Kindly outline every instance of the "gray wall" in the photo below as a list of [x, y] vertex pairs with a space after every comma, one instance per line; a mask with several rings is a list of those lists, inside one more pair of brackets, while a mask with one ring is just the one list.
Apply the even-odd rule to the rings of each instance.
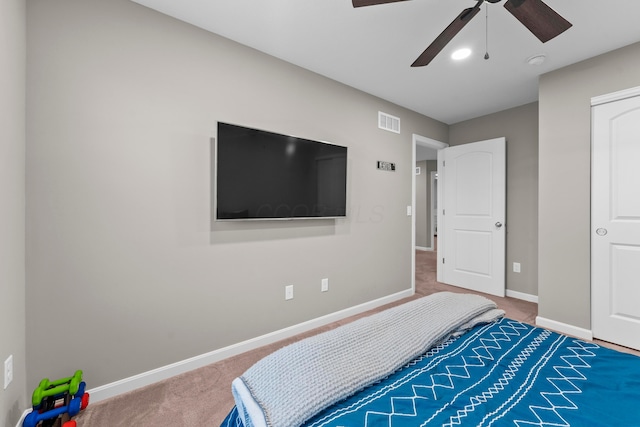
[[[538, 295], [538, 199], [538, 103], [532, 103], [504, 111], [451, 125], [449, 135], [449, 145], [455, 145], [500, 137], [506, 137], [507, 155], [507, 204], [506, 271], [506, 289], [531, 295]], [[513, 262], [521, 262], [521, 273], [513, 273]]]
[[[81, 367], [91, 388], [411, 288], [411, 218], [406, 216], [406, 206], [411, 204], [412, 133], [446, 142], [448, 126], [124, 0], [103, 2], [78, 0], [30, 0], [28, 4], [27, 189], [27, 348], [30, 385], [43, 377], [62, 377]], [[210, 141], [219, 120], [348, 146], [348, 203], [350, 210], [348, 220], [233, 223], [211, 224], [210, 191]], [[377, 129], [377, 110], [402, 118], [402, 135]], [[376, 160], [396, 162], [397, 173], [376, 171]], [[284, 286], [295, 285], [295, 299], [284, 301]], [[320, 279], [330, 278], [330, 291], [320, 294]], [[62, 324], [51, 321], [51, 309], [67, 321]]]
[[21, 0], [8, 0], [0, 2], [0, 64], [0, 174], [0, 367], [4, 368], [4, 361], [13, 354], [14, 380], [5, 391], [2, 386], [4, 377], [0, 374], [0, 425], [12, 426], [16, 424], [27, 405], [25, 365], [25, 179], [25, 107], [26, 21], [25, 2]]
[[590, 310], [590, 177], [591, 158], [590, 137], [591, 124], [590, 98], [640, 85], [640, 42], [626, 47], [544, 75], [540, 77], [539, 100], [540, 107], [539, 174], [539, 316], [586, 329], [591, 329]]

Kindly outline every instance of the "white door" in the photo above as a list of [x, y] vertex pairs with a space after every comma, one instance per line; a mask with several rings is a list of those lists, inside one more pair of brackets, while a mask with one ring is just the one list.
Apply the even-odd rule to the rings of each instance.
[[495, 139], [450, 147], [439, 151], [438, 161], [440, 210], [439, 258], [440, 264], [438, 280], [456, 286], [500, 296], [505, 296], [505, 245], [506, 227], [505, 222], [506, 200], [506, 155], [505, 138]]
[[594, 337], [640, 350], [640, 96], [628, 98], [595, 106], [592, 110], [592, 234], [591, 242], [592, 273], [592, 330]]

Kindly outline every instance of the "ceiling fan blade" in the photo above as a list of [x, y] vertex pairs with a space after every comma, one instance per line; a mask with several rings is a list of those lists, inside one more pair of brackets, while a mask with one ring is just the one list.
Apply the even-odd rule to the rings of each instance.
[[414, 62], [411, 66], [416, 67], [425, 66], [429, 64], [440, 52], [462, 29], [480, 10], [479, 7], [467, 8], [457, 16], [454, 20], [431, 44]]
[[382, 4], [397, 2], [402, 1], [408, 1], [406, 0], [352, 0], [353, 7], [359, 7], [375, 5]]
[[541, 0], [509, 0], [503, 5], [507, 10], [533, 33], [538, 39], [544, 43], [552, 39], [570, 28], [573, 25], [565, 19]]

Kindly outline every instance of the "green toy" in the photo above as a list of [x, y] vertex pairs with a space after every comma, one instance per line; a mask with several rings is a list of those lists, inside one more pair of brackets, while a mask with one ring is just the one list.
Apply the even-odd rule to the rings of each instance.
[[77, 370], [72, 377], [60, 379], [52, 382], [48, 379], [43, 379], [33, 393], [32, 398], [32, 404], [34, 407], [38, 407], [44, 398], [59, 395], [67, 392], [70, 395], [77, 395], [82, 378], [83, 373], [82, 370]]
[[71, 419], [75, 416], [82, 410], [86, 408], [89, 402], [89, 394], [85, 392], [86, 383], [82, 379], [83, 371], [79, 370], [70, 377], [54, 381], [44, 378], [33, 392], [32, 398], [33, 408], [31, 412], [27, 414], [23, 422], [23, 427], [77, 427], [76, 421]]

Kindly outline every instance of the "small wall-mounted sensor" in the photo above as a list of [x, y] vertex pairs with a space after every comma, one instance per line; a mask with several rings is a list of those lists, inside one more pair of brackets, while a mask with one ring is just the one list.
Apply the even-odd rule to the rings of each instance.
[[396, 169], [395, 163], [383, 161], [377, 161], [377, 169], [387, 171], [395, 171]]

